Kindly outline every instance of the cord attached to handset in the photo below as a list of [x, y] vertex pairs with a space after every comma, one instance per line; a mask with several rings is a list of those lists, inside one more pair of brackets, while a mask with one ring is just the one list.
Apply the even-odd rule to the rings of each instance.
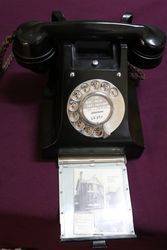
[[13, 39], [13, 35], [10, 35], [6, 36], [4, 40], [0, 46], [0, 75], [1, 77], [8, 68], [12, 62], [14, 57], [13, 53], [12, 52], [10, 53], [9, 54], [6, 58], [5, 60], [5, 55], [7, 51], [7, 50], [10, 46], [12, 43]]

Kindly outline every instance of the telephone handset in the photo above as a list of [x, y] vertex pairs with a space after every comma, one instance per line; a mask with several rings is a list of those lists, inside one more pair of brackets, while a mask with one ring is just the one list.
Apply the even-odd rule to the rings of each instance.
[[71, 21], [61, 20], [63, 21], [49, 23], [45, 23], [34, 21], [25, 23], [19, 26], [14, 35], [13, 51], [19, 63], [38, 71], [38, 67], [43, 66], [44, 71], [49, 68], [47, 66], [54, 56], [58, 45], [57, 43], [64, 41], [73, 42], [80, 40], [93, 40], [95, 41], [102, 40], [128, 44], [128, 60], [135, 65], [141, 68], [152, 68], [158, 65], [161, 61], [166, 39], [164, 33], [154, 26], [135, 25], [127, 23], [115, 23], [104, 21]]
[[15, 32], [13, 38], [13, 52], [16, 59], [19, 64], [36, 72], [49, 72], [49, 80], [44, 94], [42, 111], [41, 130], [41, 144], [44, 158], [55, 158], [55, 153], [63, 155], [94, 155], [125, 154], [129, 158], [138, 157], [142, 152], [144, 147], [136, 94], [136, 80], [132, 79], [128, 76], [128, 63], [140, 68], [152, 68], [159, 65], [162, 58], [166, 40], [165, 35], [162, 31], [153, 26], [138, 25], [132, 24], [132, 15], [128, 14], [123, 15], [122, 22], [116, 23], [105, 21], [67, 21], [60, 12], [53, 12], [52, 17], [52, 22], [48, 23], [33, 21], [21, 24]]

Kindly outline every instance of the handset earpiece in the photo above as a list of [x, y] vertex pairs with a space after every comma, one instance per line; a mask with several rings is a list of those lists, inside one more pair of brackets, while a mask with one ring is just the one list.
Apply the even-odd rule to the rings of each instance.
[[13, 38], [13, 52], [17, 62], [21, 65], [26, 68], [28, 68], [36, 72], [45, 72], [48, 70], [49, 66], [52, 61], [54, 57], [55, 51], [49, 38], [48, 34], [42, 29], [43, 24], [44, 23], [35, 21], [31, 21], [23, 24], [19, 26], [17, 30], [15, 32]]
[[128, 58], [131, 63], [140, 68], [147, 68], [145, 69], [153, 68], [157, 66], [161, 63], [162, 58], [164, 49], [165, 49], [166, 38], [165, 34], [161, 30], [156, 27], [152, 26], [143, 26], [143, 30], [140, 36], [133, 45], [129, 45], [129, 49]]

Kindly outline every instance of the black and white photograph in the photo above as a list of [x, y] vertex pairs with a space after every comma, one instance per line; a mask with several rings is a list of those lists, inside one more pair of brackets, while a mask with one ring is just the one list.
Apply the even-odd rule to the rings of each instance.
[[122, 168], [116, 167], [111, 169], [101, 168], [94, 169], [92, 168], [89, 169], [79, 168], [74, 169], [74, 234], [96, 234], [111, 233], [116, 234], [121, 232], [126, 231], [126, 214], [127, 210], [126, 205], [126, 200], [124, 190], [124, 185], [123, 181]]

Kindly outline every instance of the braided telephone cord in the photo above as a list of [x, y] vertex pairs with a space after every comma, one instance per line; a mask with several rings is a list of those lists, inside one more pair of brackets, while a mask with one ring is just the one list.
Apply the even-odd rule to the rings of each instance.
[[12, 42], [13, 38], [12, 35], [8, 35], [10, 36], [6, 36], [3, 42], [0, 46], [0, 75], [2, 75], [8, 68], [12, 61], [14, 57], [13, 53], [10, 53], [4, 62], [4, 59], [5, 55], [8, 48]]
[[140, 69], [129, 63], [128, 64], [128, 75], [130, 79], [135, 80], [139, 80], [137, 81], [143, 80], [145, 79], [145, 75], [143, 71]]

